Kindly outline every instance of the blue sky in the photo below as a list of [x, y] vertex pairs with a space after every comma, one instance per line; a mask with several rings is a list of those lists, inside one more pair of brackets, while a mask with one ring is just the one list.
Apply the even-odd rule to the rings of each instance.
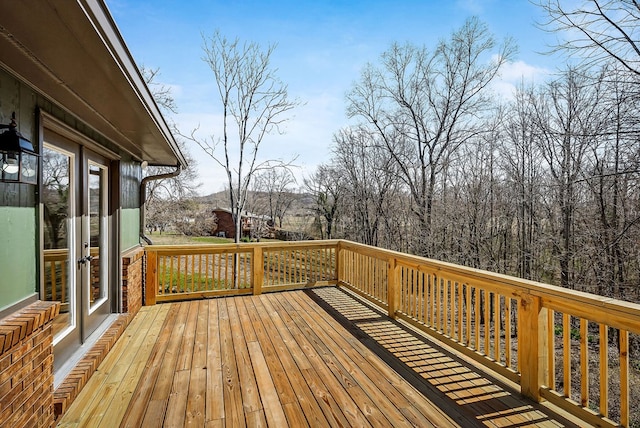
[[[542, 54], [555, 37], [537, 28], [534, 23], [544, 21], [542, 10], [527, 0], [330, 0], [326, 1], [226, 0], [105, 0], [136, 62], [150, 68], [160, 68], [159, 82], [171, 87], [179, 110], [173, 119], [184, 134], [200, 124], [200, 137], [217, 134], [220, 128], [219, 103], [216, 97], [212, 72], [203, 61], [202, 35], [211, 35], [217, 28], [226, 37], [257, 42], [264, 46], [273, 43], [278, 44], [271, 60], [281, 80], [288, 85], [290, 95], [305, 103], [294, 111], [286, 127], [286, 135], [271, 135], [260, 150], [265, 157], [289, 159], [298, 155], [296, 177], [310, 176], [318, 164], [329, 161], [332, 134], [350, 123], [345, 114], [345, 95], [367, 62], [377, 62], [380, 55], [394, 41], [431, 47], [461, 26], [468, 17], [477, 16], [486, 23], [497, 40], [511, 36], [519, 46], [519, 52], [514, 62], [508, 65], [494, 89], [507, 96], [516, 83], [541, 80], [561, 64], [562, 59]], [[188, 147], [198, 162], [197, 168], [202, 181], [201, 194], [208, 194], [224, 189], [224, 172], [197, 145]]]

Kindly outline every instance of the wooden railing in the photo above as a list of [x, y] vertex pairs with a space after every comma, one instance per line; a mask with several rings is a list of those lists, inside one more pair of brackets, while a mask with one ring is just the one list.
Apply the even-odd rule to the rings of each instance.
[[323, 285], [337, 285], [336, 259], [337, 241], [308, 241], [310, 242], [207, 245], [185, 246], [146, 246], [147, 265], [145, 298], [148, 305], [155, 302], [240, 294], [259, 294], [263, 292]]
[[44, 290], [43, 300], [56, 301], [60, 301], [64, 309], [68, 302], [69, 297], [67, 293], [68, 259], [68, 250], [64, 249], [57, 249], [55, 250], [44, 250], [44, 264], [43, 268]]
[[[340, 240], [282, 243], [239, 244], [200, 246], [147, 246], [147, 303], [197, 297], [282, 290], [321, 285], [341, 285], [388, 311], [389, 316], [406, 322], [519, 385], [523, 394], [537, 401], [547, 400], [591, 424], [601, 426], [630, 426], [632, 416], [639, 417], [637, 409], [632, 415], [629, 395], [633, 366], [630, 370], [630, 338], [637, 340], [640, 333], [640, 305], [633, 304], [580, 292]], [[597, 367], [597, 375], [589, 376], [590, 366]]]
[[[577, 416], [589, 424], [600, 426], [631, 426], [630, 398], [629, 337], [640, 334], [640, 305], [625, 302], [548, 285], [380, 249], [341, 240], [338, 253], [339, 283], [388, 310], [389, 315], [407, 322], [520, 385], [522, 393], [538, 401], [547, 400]], [[590, 364], [598, 368], [597, 376], [589, 376]], [[580, 388], [572, 389], [571, 384], [576, 381]], [[597, 393], [589, 394], [590, 388], [597, 388]], [[618, 341], [610, 340], [614, 334]], [[638, 409], [633, 415], [638, 419]], [[637, 404], [640, 397], [634, 397]]]
[[[69, 281], [69, 275], [74, 274], [75, 260], [71, 265], [72, 272], [69, 272], [69, 251], [66, 249], [50, 249], [44, 251], [44, 262], [42, 271], [44, 282], [44, 289], [41, 298], [48, 301], [57, 301], [61, 302], [61, 307], [60, 312], [65, 314], [68, 310], [69, 300], [68, 287], [70, 286]], [[90, 255], [92, 256], [90, 276], [91, 284], [98, 283], [97, 287], [92, 287], [93, 290], [99, 291], [99, 248], [93, 246], [90, 250]], [[92, 295], [91, 302], [96, 299]]]

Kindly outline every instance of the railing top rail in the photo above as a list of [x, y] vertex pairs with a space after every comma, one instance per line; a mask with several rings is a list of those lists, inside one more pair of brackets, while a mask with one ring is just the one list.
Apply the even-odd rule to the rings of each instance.
[[69, 250], [64, 248], [62, 249], [45, 249], [43, 252], [44, 254], [47, 258], [59, 256], [60, 257], [67, 257]]
[[322, 241], [311, 240], [307, 241], [271, 242], [236, 243], [220, 244], [199, 244], [169, 245], [149, 245], [144, 247], [147, 251], [166, 252], [170, 252], [178, 250], [188, 251], [191, 250], [200, 250], [204, 249], [211, 250], [228, 250], [249, 251], [254, 248], [259, 247], [266, 249], [281, 249], [304, 248], [327, 248], [336, 247], [339, 241], [337, 240], [324, 240]]

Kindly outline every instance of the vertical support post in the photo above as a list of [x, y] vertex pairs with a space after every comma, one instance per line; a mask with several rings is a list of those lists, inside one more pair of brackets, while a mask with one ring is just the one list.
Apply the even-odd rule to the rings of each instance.
[[252, 261], [252, 271], [253, 273], [252, 278], [253, 294], [258, 295], [262, 294], [262, 288], [264, 280], [264, 267], [263, 248], [260, 246], [256, 246], [253, 248]]
[[398, 282], [397, 267], [395, 258], [392, 257], [387, 260], [387, 271], [388, 315], [391, 319], [396, 319], [396, 313], [399, 307], [400, 297], [400, 288]]
[[619, 362], [620, 366], [620, 422], [621, 426], [628, 427], [630, 424], [629, 379], [629, 330], [619, 330], [619, 340], [620, 358]]
[[341, 241], [336, 242], [335, 257], [336, 257], [335, 264], [335, 269], [336, 285], [340, 286], [343, 278], [343, 277], [341, 257], [342, 255], [342, 248]]
[[158, 279], [157, 272], [158, 268], [157, 263], [157, 252], [145, 249], [146, 257], [146, 266], [145, 289], [145, 306], [156, 305], [156, 295], [158, 288]]
[[518, 336], [519, 344], [518, 356], [520, 360], [521, 380], [521, 393], [526, 396], [538, 402], [542, 400], [540, 393], [540, 387], [544, 384], [548, 374], [548, 356], [549, 348], [547, 330], [547, 309], [543, 308], [539, 297], [526, 294], [520, 299], [518, 314], [519, 319]]

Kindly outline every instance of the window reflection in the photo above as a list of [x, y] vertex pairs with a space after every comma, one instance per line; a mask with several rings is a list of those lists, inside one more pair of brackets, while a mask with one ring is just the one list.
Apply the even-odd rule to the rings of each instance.
[[104, 187], [105, 171], [96, 165], [89, 165], [89, 214], [90, 254], [92, 258], [90, 264], [90, 307], [92, 307], [102, 299], [106, 294], [106, 282], [103, 277], [103, 273], [101, 267], [106, 257], [102, 243], [104, 236], [104, 227], [103, 222], [105, 218]]
[[62, 302], [60, 313], [54, 322], [54, 336], [58, 334], [72, 324], [71, 302], [70, 293], [74, 270], [71, 261], [69, 244], [71, 240], [69, 236], [70, 224], [73, 218], [72, 207], [71, 167], [72, 163], [72, 156], [44, 146], [43, 151], [43, 186], [42, 191], [43, 213], [43, 230], [44, 260], [43, 269], [44, 287], [41, 293], [43, 300]]

